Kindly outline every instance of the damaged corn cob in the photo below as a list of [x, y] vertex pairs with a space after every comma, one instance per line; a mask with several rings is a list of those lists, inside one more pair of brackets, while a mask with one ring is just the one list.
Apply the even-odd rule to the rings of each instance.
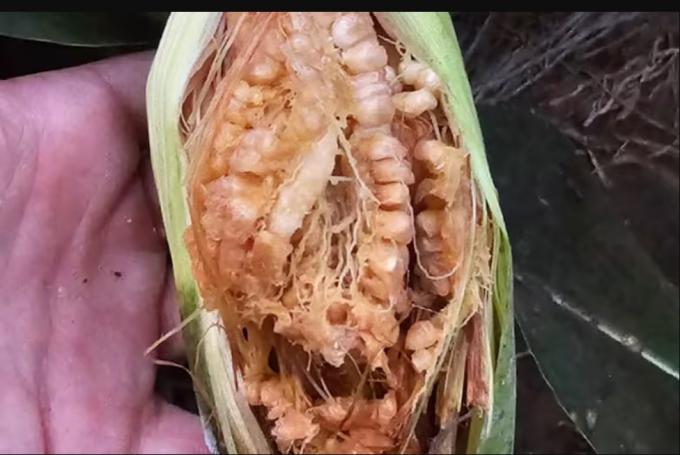
[[[509, 246], [495, 192], [489, 176], [479, 128], [448, 15], [429, 13], [172, 13], [149, 79], [148, 96], [152, 160], [168, 236], [203, 417], [215, 450], [268, 453], [404, 453], [511, 450], [514, 403], [514, 379]], [[494, 400], [502, 392], [500, 409]]]

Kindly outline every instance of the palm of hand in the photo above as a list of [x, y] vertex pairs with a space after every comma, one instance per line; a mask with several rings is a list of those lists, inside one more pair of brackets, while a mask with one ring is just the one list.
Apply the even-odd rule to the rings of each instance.
[[140, 152], [144, 131], [144, 83], [149, 64], [149, 55], [138, 55], [74, 69], [0, 82], [0, 357], [0, 452], [205, 452], [197, 418], [153, 397], [155, 369], [152, 359], [144, 356], [144, 350], [159, 336], [162, 304], [170, 293], [167, 254], [162, 237], [148, 171]]

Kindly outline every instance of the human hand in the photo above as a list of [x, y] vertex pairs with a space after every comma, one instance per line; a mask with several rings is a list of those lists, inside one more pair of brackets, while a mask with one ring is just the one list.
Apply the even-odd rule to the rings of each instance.
[[198, 418], [154, 396], [155, 364], [144, 352], [162, 333], [164, 319], [169, 326], [176, 311], [172, 297], [174, 291], [149, 162], [142, 152], [146, 141], [144, 87], [152, 55], [136, 54], [80, 67], [0, 82], [0, 318], [0, 452], [108, 452], [206, 452]]

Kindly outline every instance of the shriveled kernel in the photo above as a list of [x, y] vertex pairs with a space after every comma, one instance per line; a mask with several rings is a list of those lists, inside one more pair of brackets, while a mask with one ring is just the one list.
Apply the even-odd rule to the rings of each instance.
[[228, 156], [223, 153], [216, 153], [211, 156], [210, 163], [210, 167], [213, 172], [215, 176], [219, 176], [226, 175], [229, 169], [229, 160]]
[[249, 84], [244, 80], [240, 80], [236, 85], [233, 92], [233, 98], [243, 103], [247, 103], [251, 102], [253, 97], [253, 93]]
[[444, 223], [444, 212], [440, 210], [426, 210], [416, 215], [416, 227], [428, 237], [433, 237], [441, 233]]
[[406, 148], [393, 136], [383, 133], [376, 133], [360, 141], [357, 147], [357, 150], [359, 154], [373, 161], [382, 160], [388, 158], [401, 159], [405, 157], [407, 153]]
[[394, 115], [395, 110], [391, 98], [389, 87], [383, 82], [378, 82], [369, 84], [358, 83], [354, 84], [353, 96], [355, 100], [355, 108], [353, 113], [358, 122], [362, 125], [370, 127], [377, 126], [390, 123]]
[[331, 400], [313, 408], [311, 410], [320, 420], [328, 426], [335, 427], [340, 425], [347, 416], [349, 406], [343, 400], [331, 399]]
[[454, 264], [452, 264], [452, 259], [450, 255], [443, 252], [433, 252], [422, 255], [423, 260], [429, 272], [434, 275], [441, 275], [447, 273], [451, 269]]
[[392, 208], [408, 205], [409, 201], [409, 191], [407, 186], [398, 182], [381, 185], [377, 185], [374, 190], [376, 196], [383, 207]]
[[429, 68], [425, 68], [418, 73], [414, 86], [418, 89], [426, 89], [431, 92], [434, 93], [442, 89], [442, 85], [441, 81], [439, 77], [433, 70]]
[[416, 159], [425, 163], [429, 171], [435, 174], [442, 172], [444, 170], [446, 163], [447, 155], [456, 151], [453, 147], [449, 147], [440, 141], [436, 140], [426, 140], [418, 142], [414, 150], [414, 156]]
[[386, 85], [386, 81], [387, 82], [383, 76], [383, 71], [378, 70], [374, 71], [357, 74], [351, 78], [351, 83], [352, 87], [355, 91], [355, 93], [362, 88], [368, 86], [376, 84], [382, 84]]
[[270, 57], [265, 55], [258, 60], [252, 63], [248, 69], [245, 78], [250, 84], [268, 84], [273, 82], [280, 76], [283, 69], [282, 64]]
[[342, 55], [343, 62], [351, 73], [355, 74], [377, 70], [382, 68], [387, 64], [388, 58], [386, 50], [375, 40], [364, 40], [345, 50]]
[[256, 116], [256, 112], [252, 109], [246, 108], [237, 100], [233, 97], [229, 102], [224, 114], [224, 119], [226, 122], [234, 124], [242, 128], [245, 128], [252, 125], [252, 121]]
[[261, 405], [260, 395], [260, 391], [261, 383], [258, 381], [245, 381], [245, 393], [248, 403], [253, 406]]
[[421, 349], [413, 353], [411, 358], [412, 364], [415, 370], [420, 373], [426, 371], [433, 365], [434, 361], [434, 352], [430, 349]]
[[255, 237], [252, 248], [249, 254], [249, 259], [253, 266], [253, 271], [262, 276], [266, 276], [272, 283], [279, 284], [283, 277], [283, 265], [291, 249], [290, 243], [286, 239], [262, 229]]
[[243, 128], [241, 126], [228, 122], [223, 122], [220, 127], [216, 136], [213, 142], [213, 146], [218, 152], [222, 152], [235, 143], [240, 137], [243, 132]]
[[441, 89], [441, 81], [438, 75], [433, 70], [422, 63], [411, 60], [403, 60], [399, 65], [400, 78], [405, 84], [413, 86], [417, 89], [425, 89], [433, 93], [435, 93]]
[[292, 34], [288, 39], [288, 44], [293, 52], [308, 57], [317, 52], [317, 47], [309, 36], [305, 34], [297, 32]]
[[410, 59], [406, 60], [402, 60], [399, 64], [398, 68], [400, 77], [403, 82], [408, 85], [414, 85], [421, 71], [422, 71], [428, 68], [423, 64]]
[[425, 89], [420, 89], [415, 91], [398, 93], [392, 97], [396, 109], [408, 117], [416, 117], [428, 111], [435, 109], [438, 103], [436, 97], [429, 91]]
[[411, 218], [407, 213], [399, 211], [390, 211], [378, 210], [374, 219], [375, 223], [374, 231], [383, 238], [388, 239], [392, 239], [398, 243], [405, 244], [409, 243], [413, 237]]
[[371, 174], [377, 183], [386, 183], [401, 182], [410, 185], [414, 183], [415, 179], [414, 175], [410, 167], [400, 160], [391, 158], [380, 160], [372, 163]]
[[383, 96], [391, 97], [391, 92], [388, 85], [384, 82], [379, 81], [371, 84], [355, 85], [353, 95], [356, 100], [362, 100], [368, 98]]
[[384, 124], [376, 126], [371, 126], [360, 124], [358, 124], [355, 128], [350, 138], [350, 142], [352, 146], [356, 146], [360, 141], [367, 139], [378, 133], [386, 134], [387, 135], [391, 135], [391, 124]]
[[377, 415], [375, 420], [380, 424], [384, 425], [388, 425], [393, 417], [396, 415], [398, 409], [396, 395], [394, 391], [389, 391], [382, 400], [380, 400], [375, 413], [378, 414]]
[[408, 250], [405, 246], [396, 244], [386, 241], [379, 241], [371, 244], [368, 251], [368, 265], [375, 274], [383, 278], [387, 275], [392, 275], [396, 274], [400, 276], [405, 272], [408, 261]]
[[[219, 245], [215, 254], [217, 258], [217, 268], [221, 274], [228, 274], [232, 273], [235, 267], [240, 267], [246, 259], [245, 251], [240, 247], [242, 239], [232, 233], [232, 238], [223, 238]], [[250, 234], [250, 229], [246, 234]], [[239, 283], [240, 285], [244, 283]]]
[[335, 45], [342, 49], [347, 49], [359, 42], [370, 37], [375, 36], [375, 32], [372, 24], [367, 14], [355, 13], [344, 14], [336, 19], [332, 26], [331, 34]]
[[420, 248], [421, 252], [428, 253], [439, 253], [443, 251], [444, 245], [442, 237], [423, 237], [418, 240], [419, 250]]
[[267, 128], [257, 128], [250, 130], [242, 136], [239, 147], [250, 148], [256, 149], [262, 153], [273, 148], [276, 139], [273, 131]]
[[[452, 282], [450, 278], [444, 275], [448, 274], [457, 264], [451, 261], [455, 258], [444, 252], [434, 252], [432, 253], [421, 254], [421, 258], [427, 272], [436, 278], [428, 278], [421, 282], [425, 289], [439, 296], [444, 297], [450, 295], [452, 291]], [[423, 274], [419, 269], [418, 274]]]
[[273, 429], [272, 434], [281, 445], [286, 445], [296, 440], [308, 440], [315, 436], [319, 430], [319, 425], [314, 423], [310, 417], [294, 409], [289, 409], [284, 416], [277, 420]]
[[261, 214], [263, 203], [263, 192], [264, 188], [260, 179], [236, 175], [231, 175], [219, 178], [205, 185], [205, 197], [206, 211], [203, 215], [201, 221], [208, 237], [218, 239], [227, 237], [239, 241], [243, 241], [253, 228], [257, 219]]
[[305, 140], [312, 139], [318, 136], [323, 132], [327, 125], [323, 110], [318, 104], [306, 103], [299, 103], [293, 107], [289, 121], [288, 128], [296, 134], [299, 139]]
[[238, 172], [252, 172], [256, 174], [266, 173], [271, 165], [267, 161], [275, 150], [275, 136], [272, 130], [261, 128], [250, 130], [250, 131], [244, 134], [239, 145], [234, 152], [230, 160], [230, 166], [233, 171]]
[[405, 348], [409, 350], [414, 351], [430, 347], [436, 343], [441, 338], [441, 331], [436, 328], [430, 320], [422, 320], [414, 323], [407, 333], [405, 340]]
[[372, 127], [387, 124], [392, 121], [395, 112], [395, 108], [389, 95], [383, 95], [374, 97], [366, 98], [358, 101], [355, 107], [354, 115], [358, 122], [365, 126]]
[[397, 74], [393, 67], [388, 65], [384, 68], [383, 72], [383, 76], [386, 81], [391, 83], [397, 79]]
[[432, 281], [433, 292], [442, 297], [450, 295], [452, 291], [452, 287], [451, 283], [448, 279], [444, 278], [445, 279], [437, 279]]
[[443, 185], [441, 185], [443, 179], [433, 178], [425, 178], [418, 183], [415, 194], [414, 200], [416, 204], [419, 204], [431, 196], [447, 196], [441, 189]]
[[390, 297], [390, 287], [384, 280], [369, 272], [368, 274], [361, 277], [360, 284], [362, 291], [368, 295], [372, 296], [380, 301], [388, 301]]
[[330, 28], [333, 23], [340, 15], [340, 13], [334, 12], [315, 12], [311, 13], [314, 20], [318, 25], [324, 28]]
[[382, 68], [383, 69], [358, 74], [352, 77], [351, 81], [353, 89], [358, 90], [366, 86], [374, 84], [381, 84], [385, 86], [390, 94], [393, 94], [401, 91], [401, 84], [398, 79], [395, 71], [391, 66], [387, 65]]
[[266, 35], [265, 36], [261, 44], [261, 48], [264, 53], [269, 57], [279, 62], [285, 62], [285, 55], [281, 51], [282, 40], [278, 33], [271, 33]]

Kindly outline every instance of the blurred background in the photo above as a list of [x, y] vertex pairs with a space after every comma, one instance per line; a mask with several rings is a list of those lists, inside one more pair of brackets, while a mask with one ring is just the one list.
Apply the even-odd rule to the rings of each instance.
[[[487, 13], [451, 13], [479, 112], [493, 176], [498, 188], [513, 247], [517, 333], [517, 431], [514, 450], [519, 453], [679, 453], [678, 437], [679, 223], [679, 13]], [[75, 65], [119, 54], [156, 47], [168, 13], [0, 13], [0, 80]], [[183, 370], [161, 366], [156, 388], [169, 400], [195, 412], [191, 383]]]

